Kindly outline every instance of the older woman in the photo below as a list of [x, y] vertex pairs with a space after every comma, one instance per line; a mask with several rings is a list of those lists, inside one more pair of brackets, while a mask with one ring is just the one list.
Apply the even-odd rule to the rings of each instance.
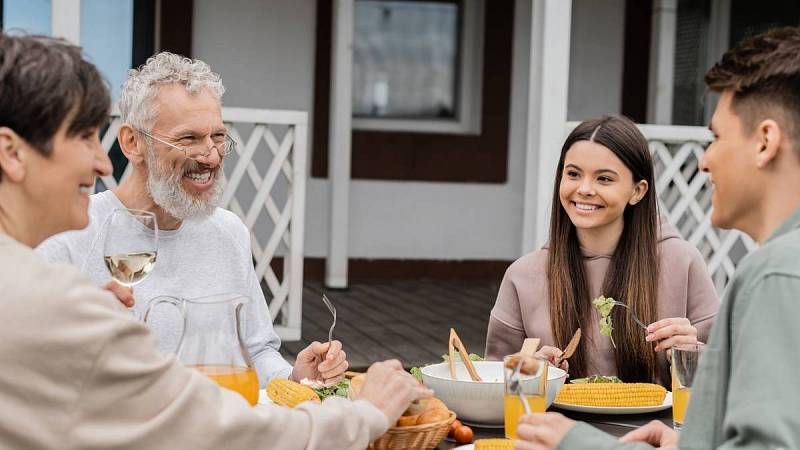
[[273, 407], [252, 409], [240, 395], [218, 387], [207, 378], [158, 352], [148, 328], [131, 317], [111, 294], [96, 287], [75, 269], [65, 265], [48, 265], [30, 250], [52, 234], [87, 226], [88, 196], [98, 175], [110, 174], [111, 164], [100, 145], [98, 131], [108, 117], [109, 95], [96, 68], [82, 58], [80, 49], [60, 40], [41, 37], [16, 37], [0, 34], [0, 289], [0, 316], [5, 320], [0, 332], [0, 448], [191, 448], [195, 449], [316, 448], [364, 448], [390, 426], [413, 399], [430, 394], [394, 361], [374, 364], [357, 401], [333, 399], [292, 410]]

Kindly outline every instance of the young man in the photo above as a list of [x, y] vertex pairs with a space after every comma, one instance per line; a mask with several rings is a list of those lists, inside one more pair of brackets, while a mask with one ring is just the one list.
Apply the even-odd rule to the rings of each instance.
[[[139, 70], [133, 70], [124, 85], [119, 103], [123, 123], [118, 133], [121, 149], [134, 168], [131, 175], [116, 188], [90, 196], [90, 225], [85, 229], [55, 236], [38, 247], [37, 251], [52, 262], [67, 262], [79, 267], [100, 287], [112, 281], [103, 259], [103, 244], [106, 234], [105, 220], [116, 209], [127, 208], [154, 212], [160, 229], [157, 261], [154, 269], [144, 281], [136, 285], [134, 311], [141, 317], [152, 299], [164, 295], [187, 298], [203, 297], [211, 294], [234, 293], [248, 295], [252, 300], [245, 306], [243, 327], [246, 343], [262, 387], [273, 377], [290, 378], [297, 381], [307, 378], [331, 383], [340, 381], [348, 365], [340, 341], [322, 344], [315, 342], [300, 352], [293, 368], [279, 355], [280, 340], [273, 329], [272, 318], [253, 266], [249, 230], [235, 214], [216, 206], [223, 189], [220, 177], [224, 157], [233, 147], [221, 118], [221, 100], [224, 90], [220, 77], [205, 63], [165, 52], [151, 57]], [[183, 328], [174, 311], [164, 310], [163, 314], [155, 314], [149, 324], [156, 332], [162, 352], [175, 352]]]
[[715, 136], [700, 163], [700, 168], [709, 174], [714, 188], [712, 221], [715, 226], [742, 230], [763, 246], [742, 261], [728, 288], [697, 373], [684, 428], [680, 435], [659, 421], [655, 421], [623, 437], [620, 442], [586, 424], [578, 424], [556, 413], [538, 414], [524, 417], [517, 431], [521, 439], [516, 449], [558, 448], [562, 449], [673, 448], [706, 450], [714, 448], [800, 449], [800, 416], [797, 412], [800, 396], [797, 375], [800, 371], [800, 354], [797, 350], [797, 319], [800, 315], [800, 161], [800, 28], [775, 29], [745, 41], [729, 51], [707, 74], [705, 80], [710, 89], [721, 93], [710, 127]]
[[394, 360], [372, 365], [357, 401], [330, 398], [321, 404], [305, 404], [295, 409], [266, 406], [251, 407], [238, 393], [221, 388], [204, 376], [158, 351], [151, 331], [133, 316], [107, 291], [98, 288], [74, 266], [48, 264], [30, 249], [54, 234], [88, 225], [89, 193], [97, 176], [110, 174], [111, 164], [100, 144], [98, 131], [108, 119], [109, 95], [96, 68], [83, 59], [79, 48], [60, 40], [42, 37], [11, 37], [0, 33], [0, 293], [0, 368], [0, 448], [27, 449], [185, 448], [196, 449], [327, 449], [338, 448], [363, 449], [393, 423], [413, 399], [430, 394]]

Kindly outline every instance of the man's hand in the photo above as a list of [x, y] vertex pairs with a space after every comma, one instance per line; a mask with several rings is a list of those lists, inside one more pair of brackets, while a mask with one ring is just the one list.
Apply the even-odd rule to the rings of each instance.
[[536, 450], [555, 449], [563, 438], [575, 425], [575, 421], [564, 417], [561, 413], [550, 412], [546, 413], [539, 413], [523, 416], [520, 420], [517, 430], [518, 439], [515, 443], [515, 449], [520, 450]]
[[346, 354], [342, 349], [342, 343], [336, 339], [328, 343], [313, 342], [298, 354], [295, 363], [290, 379], [298, 382], [305, 378], [316, 381], [320, 381], [327, 385], [336, 384], [344, 378], [344, 373], [349, 365], [346, 359]]
[[116, 297], [122, 304], [128, 308], [132, 308], [134, 306], [135, 302], [133, 294], [133, 289], [129, 287], [126, 287], [114, 281], [112, 281], [105, 285], [105, 289], [113, 293]]
[[625, 443], [636, 442], [644, 442], [658, 448], [677, 448], [678, 436], [676, 432], [659, 420], [654, 420], [645, 425], [620, 437], [620, 441]]
[[432, 396], [433, 392], [404, 370], [399, 360], [390, 360], [376, 363], [369, 368], [363, 385], [356, 398], [368, 400], [386, 416], [391, 427], [401, 415], [414, 400]]

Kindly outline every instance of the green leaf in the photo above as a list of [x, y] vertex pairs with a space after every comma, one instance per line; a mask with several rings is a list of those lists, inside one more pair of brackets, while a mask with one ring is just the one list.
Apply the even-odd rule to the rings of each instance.
[[591, 383], [623, 383], [622, 380], [615, 376], [592, 375], [585, 378], [579, 378], [569, 381], [574, 384]]
[[[484, 361], [484, 357], [483, 359], [480, 355], [473, 353], [468, 354], [470, 360], [474, 362], [477, 361]], [[443, 362], [449, 362], [449, 355], [445, 354], [443, 355], [442, 356]], [[461, 360], [460, 355], [460, 353], [456, 352], [454, 354], [456, 362]]]
[[612, 318], [611, 320], [610, 314], [614, 306], [614, 299], [610, 297], [607, 298], [602, 295], [592, 300], [593, 306], [597, 309], [600, 316], [599, 326], [601, 335], [608, 337], [612, 339], [612, 344], [615, 347], [612, 335], [613, 329]]
[[350, 384], [350, 380], [345, 379], [334, 385], [320, 388], [314, 390], [319, 396], [321, 401], [331, 396], [347, 397]]

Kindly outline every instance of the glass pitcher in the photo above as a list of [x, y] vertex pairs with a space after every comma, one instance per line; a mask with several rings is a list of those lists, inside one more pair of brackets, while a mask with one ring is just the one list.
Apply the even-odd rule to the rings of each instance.
[[[171, 304], [179, 310], [183, 321], [183, 329], [176, 350], [177, 357], [187, 366], [201, 372], [222, 387], [238, 392], [253, 406], [257, 403], [259, 395], [259, 381], [242, 334], [242, 308], [251, 300], [247, 296], [236, 294], [219, 294], [189, 299], [166, 296], [155, 297], [149, 304], [144, 315], [144, 322], [152, 326], [151, 314], [156, 307], [163, 304]], [[158, 335], [158, 326], [153, 328]]]

